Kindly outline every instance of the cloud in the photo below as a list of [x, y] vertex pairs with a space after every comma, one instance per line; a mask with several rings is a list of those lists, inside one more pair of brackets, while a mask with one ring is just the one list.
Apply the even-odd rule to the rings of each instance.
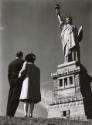
[[41, 100], [40, 105], [45, 108], [47, 109], [45, 110], [48, 110], [48, 106], [52, 103], [53, 95], [53, 91], [52, 93], [53, 89], [53, 82], [51, 81], [44, 81], [46, 82], [42, 82], [41, 85]]
[[52, 102], [53, 94], [52, 96], [52, 91], [48, 90], [49, 89], [42, 88], [41, 90], [42, 102], [48, 105]]

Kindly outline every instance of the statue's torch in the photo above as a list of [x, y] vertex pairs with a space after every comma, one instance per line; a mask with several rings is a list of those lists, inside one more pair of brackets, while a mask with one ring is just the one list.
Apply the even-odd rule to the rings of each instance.
[[59, 15], [60, 15], [60, 5], [58, 4], [55, 5], [56, 14]]

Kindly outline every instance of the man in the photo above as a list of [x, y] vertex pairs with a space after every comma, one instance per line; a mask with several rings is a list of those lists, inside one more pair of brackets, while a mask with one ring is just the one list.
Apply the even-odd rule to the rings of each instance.
[[6, 115], [12, 117], [14, 116], [18, 106], [19, 102], [19, 98], [21, 90], [22, 83], [23, 79], [23, 76], [19, 78], [18, 77], [19, 72], [21, 69], [24, 61], [23, 58], [23, 52], [20, 51], [16, 53], [16, 59], [9, 64], [8, 71], [8, 78], [10, 87], [9, 92], [8, 99], [7, 108]]
[[72, 18], [70, 17], [66, 17], [65, 20], [61, 17], [60, 12], [60, 7], [58, 3], [55, 8], [56, 10], [56, 14], [57, 14], [60, 25], [61, 33], [61, 37], [63, 52], [64, 54], [65, 62], [76, 61], [80, 61], [80, 56], [79, 41], [83, 40], [82, 39], [82, 32], [83, 34], [82, 25], [79, 29], [78, 31], [77, 28], [73, 25], [72, 24]]

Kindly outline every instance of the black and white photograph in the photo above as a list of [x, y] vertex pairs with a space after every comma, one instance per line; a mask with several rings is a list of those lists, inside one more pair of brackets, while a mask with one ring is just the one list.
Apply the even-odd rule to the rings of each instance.
[[70, 124], [77, 125], [92, 125], [92, 1], [90, 0], [0, 0], [0, 124], [4, 125], [8, 124], [21, 125], [30, 124], [41, 125], [72, 125]]

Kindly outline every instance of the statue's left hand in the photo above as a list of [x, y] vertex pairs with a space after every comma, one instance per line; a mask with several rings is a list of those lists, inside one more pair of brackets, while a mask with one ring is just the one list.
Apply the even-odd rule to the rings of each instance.
[[82, 41], [83, 35], [83, 27], [81, 25], [78, 31], [78, 36], [77, 37], [79, 42]]

